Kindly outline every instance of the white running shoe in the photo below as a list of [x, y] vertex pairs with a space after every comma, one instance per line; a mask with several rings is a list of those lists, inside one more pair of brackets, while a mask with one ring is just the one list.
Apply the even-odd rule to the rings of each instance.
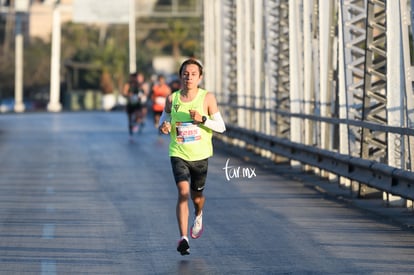
[[202, 214], [202, 212], [200, 215], [195, 217], [193, 225], [191, 229], [190, 230], [191, 237], [194, 239], [200, 238], [203, 232]]

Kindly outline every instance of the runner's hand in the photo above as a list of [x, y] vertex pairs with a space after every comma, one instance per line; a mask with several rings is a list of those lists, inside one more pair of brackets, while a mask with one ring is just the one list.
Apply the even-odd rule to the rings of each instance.
[[202, 117], [197, 110], [189, 110], [189, 113], [192, 120], [196, 123], [201, 123], [202, 121]]
[[171, 125], [168, 121], [164, 121], [160, 127], [159, 126], [159, 131], [164, 134], [169, 134], [171, 130]]

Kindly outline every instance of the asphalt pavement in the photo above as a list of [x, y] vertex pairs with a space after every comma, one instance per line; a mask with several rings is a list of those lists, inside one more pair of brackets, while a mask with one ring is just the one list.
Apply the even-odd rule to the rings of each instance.
[[209, 163], [209, 172], [205, 191], [206, 201], [203, 217], [205, 228], [202, 237], [196, 240], [190, 239], [191, 255], [181, 256], [175, 249], [179, 237], [175, 214], [176, 192], [168, 156], [168, 136], [158, 136], [150, 117], [141, 133], [135, 134], [135, 142], [128, 141], [126, 117], [122, 112], [48, 113], [1, 114], [0, 122], [0, 274], [414, 274], [414, 232], [411, 228], [413, 215], [410, 209], [385, 207], [380, 201], [353, 199], [347, 191], [317, 177], [294, 170], [285, 164], [273, 164], [246, 152], [216, 142], [215, 153]]

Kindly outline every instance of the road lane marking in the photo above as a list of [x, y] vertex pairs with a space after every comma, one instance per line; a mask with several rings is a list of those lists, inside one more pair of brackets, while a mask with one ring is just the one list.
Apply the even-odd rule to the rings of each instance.
[[42, 239], [54, 239], [55, 224], [44, 224], [43, 226]]
[[53, 204], [48, 204], [46, 207], [46, 212], [49, 213], [54, 213], [55, 212], [55, 208], [54, 208]]
[[54, 194], [54, 188], [52, 187], [47, 187], [46, 190], [47, 194], [52, 195]]
[[41, 275], [55, 275], [56, 273], [56, 262], [52, 260], [42, 260], [41, 265]]

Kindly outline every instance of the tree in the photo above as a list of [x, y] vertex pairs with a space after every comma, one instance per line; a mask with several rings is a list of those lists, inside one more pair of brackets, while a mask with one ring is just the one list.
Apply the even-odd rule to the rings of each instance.
[[200, 23], [198, 19], [195, 20], [191, 18], [185, 18], [183, 19], [167, 19], [167, 28], [156, 31], [152, 38], [153, 40], [158, 42], [159, 44], [163, 46], [165, 52], [171, 51], [172, 56], [178, 63], [180, 56], [185, 55], [193, 55], [200, 50]]
[[[83, 69], [80, 70], [81, 85], [86, 84], [83, 88], [90, 87], [100, 87], [106, 92], [116, 89], [121, 90], [124, 83], [129, 73], [128, 58], [128, 25], [110, 25], [102, 26], [79, 24], [69, 22], [62, 25], [61, 57], [63, 65], [72, 60], [77, 64], [81, 64]], [[138, 70], [149, 76], [152, 71], [152, 60], [154, 55], [172, 55], [177, 61], [181, 55], [192, 55], [200, 52], [200, 31], [201, 23], [199, 18], [139, 18], [137, 26], [137, 66]], [[25, 91], [30, 86], [30, 90], [41, 89], [45, 91], [49, 89], [50, 75], [50, 43], [39, 39], [33, 39], [30, 41], [26, 40], [24, 52], [24, 77]], [[14, 86], [14, 55], [12, 50], [14, 41], [10, 38], [12, 34], [12, 24], [5, 24], [6, 28], [1, 38], [0, 53], [0, 97], [13, 96]], [[62, 67], [62, 76], [65, 72], [65, 66]], [[62, 81], [67, 79], [63, 76]]]
[[[104, 93], [110, 93], [114, 91], [114, 87], [121, 89], [127, 69], [126, 63], [127, 59], [127, 53], [128, 37], [126, 27], [122, 28], [114, 26], [88, 26], [70, 23], [64, 26], [64, 30], [62, 35], [64, 42], [63, 56], [68, 59], [81, 63], [90, 64], [96, 68], [100, 68], [100, 70], [90, 70], [83, 73], [84, 80], [91, 85], [99, 85]], [[105, 27], [105, 31], [101, 30]]]
[[189, 32], [188, 28], [185, 27], [182, 21], [178, 20], [170, 20], [168, 23], [169, 28], [165, 30], [161, 30], [159, 33], [161, 40], [164, 44], [165, 45], [170, 45], [172, 49], [172, 54], [175, 60], [178, 62], [181, 55], [181, 44], [188, 36]]

